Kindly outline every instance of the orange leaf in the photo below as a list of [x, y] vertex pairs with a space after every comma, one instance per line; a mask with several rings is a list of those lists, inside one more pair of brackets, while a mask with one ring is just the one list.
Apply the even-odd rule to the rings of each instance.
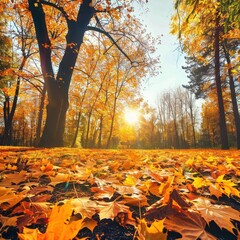
[[213, 204], [211, 203], [209, 199], [201, 197], [199, 198], [194, 200], [193, 202], [196, 210], [200, 212], [201, 215], [205, 220], [208, 223], [213, 220], [219, 227], [224, 228], [233, 233], [233, 228], [235, 228], [231, 221], [231, 220], [235, 220], [240, 221], [240, 212], [228, 206]]
[[139, 224], [137, 228], [138, 229], [138, 233], [140, 237], [140, 240], [146, 240], [144, 239], [151, 240], [165, 240], [167, 239], [167, 235], [168, 234], [164, 233], [163, 234], [164, 222], [165, 219], [153, 222], [150, 227], [148, 225], [145, 219], [141, 219], [140, 221], [139, 219]]
[[82, 229], [84, 224], [84, 218], [80, 219], [81, 218], [73, 218], [72, 214], [73, 210], [72, 208], [71, 201], [67, 201], [64, 205], [60, 206], [55, 205], [52, 210], [52, 212], [49, 219], [49, 223], [45, 234], [42, 235], [44, 238], [41, 239], [54, 239], [63, 240], [72, 239], [76, 236], [80, 229]]
[[206, 228], [206, 223], [202, 218], [200, 214], [192, 212], [186, 212], [186, 214], [179, 212], [176, 211], [174, 214], [170, 215], [166, 219], [164, 223], [165, 227], [169, 230], [178, 232], [182, 235], [182, 239], [187, 240], [199, 239], [206, 240], [216, 240], [216, 238], [207, 232], [206, 233], [205, 226]]
[[118, 213], [121, 212], [125, 212], [125, 213], [129, 212], [129, 207], [125, 206], [124, 203], [114, 201], [114, 202], [107, 203], [107, 202], [102, 203], [102, 204], [104, 207], [100, 210], [99, 215], [100, 219], [108, 218], [112, 219], [117, 216]]

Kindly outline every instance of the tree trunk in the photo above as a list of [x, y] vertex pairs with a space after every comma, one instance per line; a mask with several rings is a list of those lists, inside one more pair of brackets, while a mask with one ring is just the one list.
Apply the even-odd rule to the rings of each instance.
[[220, 127], [221, 147], [223, 149], [229, 149], [227, 131], [225, 115], [224, 104], [223, 100], [221, 83], [220, 70], [220, 65], [219, 46], [220, 31], [219, 20], [219, 16], [217, 16], [216, 21], [216, 26], [214, 40], [214, 55], [215, 65], [215, 81], [217, 93], [218, 100], [219, 120]]
[[195, 123], [195, 119], [194, 117], [192, 103], [190, 106], [190, 116], [192, 128], [192, 134], [193, 140], [192, 138], [192, 143], [195, 149], [196, 147], [196, 138]]
[[240, 118], [239, 114], [237, 101], [235, 87], [234, 81], [232, 73], [232, 69], [231, 62], [227, 47], [225, 42], [224, 47], [225, 56], [228, 64], [228, 68], [229, 82], [231, 95], [232, 105], [232, 109], [233, 109], [235, 125], [237, 138], [237, 149], [240, 149]]
[[43, 113], [44, 109], [44, 105], [46, 94], [46, 87], [44, 83], [43, 89], [41, 95], [40, 104], [39, 108], [38, 117], [37, 128], [36, 133], [35, 146], [38, 146], [40, 141], [41, 131], [42, 127]]
[[109, 134], [106, 147], [108, 149], [110, 148], [113, 131], [113, 128], [114, 124], [115, 116], [117, 104], [117, 95], [115, 92], [114, 102], [112, 114], [112, 116], [110, 128]]
[[77, 118], [76, 129], [74, 135], [73, 141], [72, 142], [71, 147], [74, 147], [76, 142], [79, 130], [80, 122], [82, 113], [81, 115], [81, 111], [79, 111], [78, 114]]
[[89, 147], [89, 138], [90, 126], [92, 113], [92, 109], [91, 109], [88, 115], [87, 124], [87, 130], [86, 134], [85, 143], [84, 147], [86, 148]]
[[[11, 110], [10, 111], [9, 96], [6, 96], [6, 98], [4, 104], [4, 119], [5, 127], [3, 136], [2, 141], [2, 145], [10, 145], [12, 142], [12, 124], [14, 116], [16, 110], [19, 93], [21, 80], [20, 77], [21, 76], [18, 76], [15, 91], [14, 97]], [[23, 56], [23, 58], [19, 68], [20, 71], [23, 70], [23, 66], [24, 67], [27, 60], [28, 56]]]
[[58, 93], [57, 91], [56, 101], [52, 101], [48, 103], [47, 110], [47, 116], [45, 125], [41, 139], [39, 143], [39, 146], [44, 147], [50, 147], [63, 146], [63, 137], [65, 125], [66, 114], [68, 107], [68, 94], [66, 93]]
[[63, 146], [63, 137], [65, 126], [66, 114], [68, 107], [68, 93], [73, 71], [77, 58], [80, 47], [83, 41], [84, 34], [91, 19], [93, 17], [94, 9], [90, 4], [91, 0], [83, 0], [78, 13], [77, 20], [72, 20], [66, 19], [68, 28], [68, 32], [66, 38], [66, 47], [64, 55], [59, 65], [59, 67], [56, 78], [54, 75], [51, 57], [51, 43], [49, 38], [46, 24], [45, 15], [41, 2], [37, 0], [28, 0], [30, 10], [33, 20], [35, 28], [39, 49], [41, 66], [43, 75], [47, 90], [48, 96], [47, 116], [42, 137], [39, 143], [39, 146], [44, 147], [54, 147]]
[[103, 125], [103, 115], [101, 115], [100, 120], [99, 128], [98, 143], [98, 148], [101, 148], [102, 146], [102, 139]]

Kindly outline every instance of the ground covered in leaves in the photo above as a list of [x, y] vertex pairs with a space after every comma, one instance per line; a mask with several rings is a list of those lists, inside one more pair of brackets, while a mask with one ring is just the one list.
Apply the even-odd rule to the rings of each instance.
[[56, 240], [86, 239], [91, 240], [154, 240], [177, 239], [192, 240], [196, 239], [207, 240], [217, 239], [222, 240], [239, 240], [240, 218], [240, 152], [232, 150], [228, 151], [212, 150], [90, 150], [62, 148], [47, 149], [0, 147], [0, 239], [45, 240], [51, 239]]

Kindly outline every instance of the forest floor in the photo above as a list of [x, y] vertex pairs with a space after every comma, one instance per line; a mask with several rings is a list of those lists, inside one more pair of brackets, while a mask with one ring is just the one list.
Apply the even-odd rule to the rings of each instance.
[[240, 240], [240, 152], [233, 150], [226, 151], [216, 150], [96, 150], [61, 148], [42, 149], [18, 147], [0, 147], [0, 239], [47, 240], [51, 239], [56, 240], [86, 239], [91, 240], [154, 240], [177, 239], [192, 240], [196, 239], [207, 240], [215, 239], [224, 240]]

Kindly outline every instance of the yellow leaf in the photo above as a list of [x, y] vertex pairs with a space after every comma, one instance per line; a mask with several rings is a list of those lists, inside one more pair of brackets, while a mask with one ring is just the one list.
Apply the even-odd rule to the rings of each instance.
[[67, 201], [64, 205], [60, 206], [55, 205], [50, 216], [49, 221], [49, 222], [46, 233], [43, 235], [44, 239], [49, 239], [68, 240], [72, 239], [76, 236], [80, 229], [82, 229], [84, 225], [84, 220], [86, 219], [80, 219], [76, 218], [76, 216], [72, 217], [72, 213], [73, 209], [72, 208], [71, 201]]
[[124, 185], [129, 186], [136, 186], [137, 182], [138, 179], [131, 175], [128, 175], [124, 182], [123, 183]]
[[204, 186], [209, 186], [211, 182], [209, 180], [199, 177], [195, 177], [197, 178], [193, 178], [194, 180], [192, 184], [194, 187], [198, 189], [199, 188], [206, 187]]
[[165, 182], [161, 182], [161, 184], [159, 188], [159, 192], [160, 194], [164, 194], [170, 191], [174, 178], [174, 176], [168, 176], [168, 178], [166, 182], [164, 183]]
[[229, 197], [231, 194], [236, 196], [240, 197], [240, 195], [239, 191], [235, 188], [233, 187], [237, 185], [230, 180], [225, 180], [224, 177], [226, 175], [220, 175], [216, 180], [215, 186], [223, 193], [227, 195]]
[[138, 231], [140, 236], [140, 239], [153, 240], [166, 240], [167, 238], [167, 237], [166, 233], [163, 233], [164, 223], [164, 221], [165, 219], [153, 222], [149, 228], [145, 219], [141, 219], [138, 227]]
[[22, 234], [18, 234], [19, 239], [22, 240], [37, 240], [42, 239], [41, 237], [42, 233], [37, 229], [33, 229], [25, 228], [24, 227], [23, 232]]

